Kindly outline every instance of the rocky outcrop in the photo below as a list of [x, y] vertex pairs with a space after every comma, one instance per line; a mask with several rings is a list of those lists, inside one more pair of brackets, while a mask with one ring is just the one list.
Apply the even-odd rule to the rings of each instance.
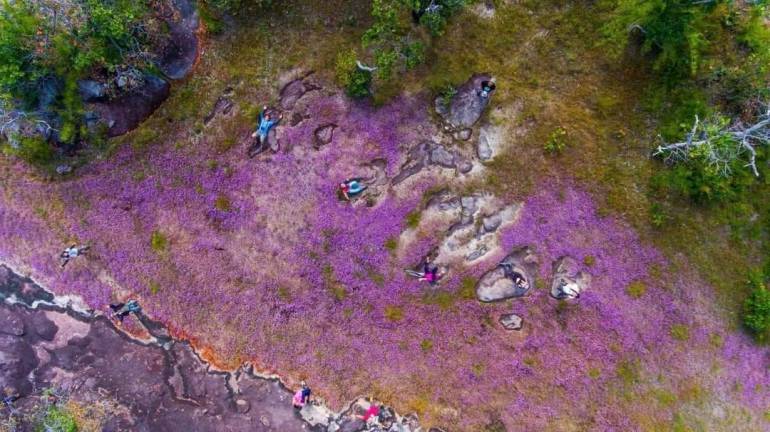
[[447, 105], [443, 100], [437, 100], [436, 104], [437, 112], [445, 121], [455, 128], [470, 128], [478, 121], [489, 103], [490, 98], [483, 98], [479, 97], [478, 92], [482, 81], [491, 79], [491, 75], [487, 74], [475, 74], [465, 83], [458, 88], [456, 92]]
[[582, 271], [579, 263], [571, 257], [566, 256], [561, 258], [554, 263], [554, 272], [551, 290], [551, 296], [557, 299], [574, 299], [579, 298], [581, 293], [587, 289], [590, 283], [590, 275]]
[[[523, 296], [529, 292], [535, 281], [538, 264], [538, 260], [532, 249], [528, 247], [523, 247], [513, 252], [500, 262], [497, 267], [483, 275], [477, 284], [476, 293], [478, 299], [483, 302], [493, 302]], [[515, 278], [521, 278], [522, 282], [516, 283]]]
[[312, 81], [307, 79], [313, 72], [308, 72], [284, 85], [281, 89], [280, 94], [280, 105], [283, 110], [292, 110], [300, 99], [308, 92], [321, 89], [321, 86]]
[[197, 32], [199, 25], [199, 18], [195, 0], [172, 0], [173, 10], [164, 19], [168, 28], [169, 36], [165, 45], [160, 54], [158, 66], [165, 76], [173, 80], [182, 79], [190, 73], [198, 55], [198, 43]]
[[166, 80], [154, 75], [148, 75], [144, 77], [145, 84], [137, 89], [109, 101], [93, 103], [88, 107], [98, 114], [100, 119], [107, 127], [107, 134], [111, 137], [122, 135], [133, 129], [153, 113], [169, 95], [170, 85]]
[[430, 141], [426, 140], [421, 142], [409, 150], [405, 161], [402, 165], [397, 175], [393, 178], [392, 183], [396, 185], [413, 176], [430, 166], [437, 166], [443, 168], [454, 169], [458, 172], [464, 174], [472, 170], [473, 165], [457, 150], [449, 149], [443, 145]]

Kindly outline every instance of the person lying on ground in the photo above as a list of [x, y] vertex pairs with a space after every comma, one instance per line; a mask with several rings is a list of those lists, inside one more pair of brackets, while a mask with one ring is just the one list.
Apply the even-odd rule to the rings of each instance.
[[429, 262], [425, 262], [423, 271], [422, 276], [418, 279], [421, 281], [427, 281], [430, 285], [435, 285], [438, 279], [438, 275], [437, 274], [438, 270], [438, 266], [431, 266]]
[[283, 114], [279, 114], [276, 118], [275, 114], [268, 111], [268, 106], [263, 106], [263, 110], [259, 113], [257, 130], [252, 135], [252, 137], [257, 138], [260, 145], [265, 143], [271, 129], [283, 118]]
[[141, 311], [141, 307], [139, 306], [138, 301], [132, 299], [125, 303], [111, 304], [109, 306], [112, 310], [115, 317], [119, 319], [119, 321], [123, 322], [123, 319], [130, 314], [133, 313], [137, 314]]
[[67, 248], [59, 255], [62, 261], [61, 267], [64, 268], [69, 261], [81, 255], [84, 255], [89, 248], [88, 246], [83, 246], [77, 247], [77, 244], [73, 244]]
[[339, 185], [340, 191], [346, 201], [349, 201], [353, 198], [357, 196], [367, 189], [367, 185], [363, 184], [363, 179], [359, 178], [350, 178], [352, 179], [347, 179]]

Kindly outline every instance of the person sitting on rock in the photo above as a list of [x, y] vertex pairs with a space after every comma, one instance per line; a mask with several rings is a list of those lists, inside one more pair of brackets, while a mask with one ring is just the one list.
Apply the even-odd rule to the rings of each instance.
[[15, 408], [12, 404], [21, 397], [19, 395], [12, 387], [5, 387], [3, 390], [3, 396], [2, 400], [3, 404], [12, 414], [15, 412]]
[[265, 144], [270, 130], [283, 118], [283, 114], [279, 114], [276, 119], [274, 114], [268, 111], [268, 107], [263, 105], [263, 110], [259, 113], [257, 130], [251, 136], [258, 139], [258, 144], [261, 146]]
[[503, 269], [505, 276], [514, 282], [517, 287], [525, 290], [529, 288], [529, 284], [522, 274], [514, 270], [512, 263], [504, 263], [500, 265]]
[[561, 293], [560, 297], [563, 299], [576, 299], [580, 297], [580, 290], [576, 283], [564, 283], [559, 287], [559, 292]]
[[132, 313], [137, 314], [142, 311], [138, 301], [132, 299], [125, 303], [111, 304], [109, 306], [112, 310], [115, 316], [122, 322], [125, 317]]
[[378, 425], [379, 423], [380, 406], [372, 402], [369, 407], [360, 418], [365, 422], [367, 426]]
[[72, 245], [64, 250], [60, 255], [62, 262], [61, 267], [64, 268], [69, 261], [79, 256], [84, 254], [89, 248], [88, 246], [83, 246], [77, 247], [76, 243]]
[[367, 189], [367, 186], [363, 183], [363, 179], [359, 178], [353, 178], [346, 180], [339, 185], [340, 191], [345, 200], [349, 201], [357, 196]]
[[480, 85], [480, 89], [478, 92], [478, 96], [483, 99], [487, 99], [496, 88], [495, 79], [494, 77], [489, 80], [483, 80]]
[[301, 388], [293, 395], [292, 403], [295, 409], [302, 409], [306, 404], [310, 402], [311, 390], [303, 380], [301, 383]]

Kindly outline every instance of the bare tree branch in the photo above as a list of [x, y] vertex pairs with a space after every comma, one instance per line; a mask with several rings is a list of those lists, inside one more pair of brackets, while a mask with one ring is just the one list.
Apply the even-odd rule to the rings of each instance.
[[770, 145], [770, 105], [767, 110], [758, 116], [751, 125], [746, 126], [738, 122], [729, 127], [716, 119], [710, 122], [703, 122], [696, 116], [692, 128], [683, 141], [675, 143], [659, 145], [652, 155], [663, 157], [666, 162], [674, 162], [686, 160], [691, 157], [694, 150], [700, 150], [705, 156], [707, 162], [711, 165], [723, 176], [729, 176], [734, 162], [747, 154], [746, 167], [750, 168], [755, 176], [759, 176], [759, 171], [756, 165], [757, 146]]

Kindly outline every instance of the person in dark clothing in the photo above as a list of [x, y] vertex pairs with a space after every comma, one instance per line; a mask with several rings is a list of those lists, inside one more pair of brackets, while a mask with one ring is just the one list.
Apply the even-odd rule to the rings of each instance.
[[110, 304], [109, 306], [112, 310], [115, 316], [122, 322], [125, 317], [132, 313], [139, 313], [141, 310], [141, 308], [136, 300], [130, 300], [126, 303]]
[[490, 80], [484, 80], [481, 82], [480, 89], [478, 92], [479, 97], [483, 99], [488, 99], [491, 94], [496, 89], [495, 78], [491, 78]]
[[438, 279], [438, 275], [437, 274], [438, 270], [438, 266], [431, 266], [429, 262], [425, 262], [423, 272], [423, 276], [418, 279], [421, 281], [427, 281], [430, 285], [435, 285]]
[[505, 276], [514, 282], [517, 287], [523, 289], [528, 289], [529, 287], [528, 283], [522, 274], [514, 270], [513, 265], [510, 263], [499, 264], [503, 269]]
[[304, 382], [302, 382], [302, 387], [301, 392], [302, 402], [305, 404], [310, 403], [310, 397], [312, 392], [308, 385]]

